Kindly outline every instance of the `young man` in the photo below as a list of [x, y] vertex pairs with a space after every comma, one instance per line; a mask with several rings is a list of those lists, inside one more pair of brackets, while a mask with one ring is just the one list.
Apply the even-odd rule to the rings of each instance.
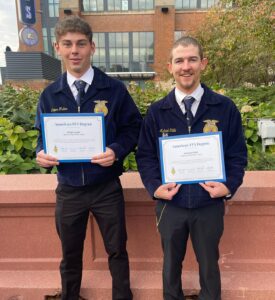
[[[242, 130], [241, 117], [234, 103], [226, 97], [215, 93], [206, 86], [200, 83], [201, 72], [206, 68], [207, 60], [203, 56], [202, 49], [198, 41], [191, 37], [183, 37], [176, 42], [173, 47], [168, 67], [176, 82], [176, 87], [163, 99], [151, 105], [144, 120], [139, 139], [137, 157], [138, 166], [143, 182], [153, 199], [157, 199], [156, 209], [158, 229], [160, 233], [164, 255], [163, 270], [163, 294], [165, 300], [184, 300], [181, 281], [182, 265], [186, 250], [187, 241], [190, 236], [199, 266], [200, 284], [201, 290], [197, 299], [204, 300], [221, 300], [221, 283], [218, 263], [219, 255], [219, 242], [223, 232], [224, 200], [232, 197], [242, 182], [247, 159], [246, 148]], [[206, 182], [198, 184], [186, 184], [178, 185], [174, 183], [162, 184], [160, 166], [160, 155], [158, 145], [158, 140], [164, 133], [169, 136], [208, 132], [222, 131], [226, 174], [227, 178], [225, 183], [217, 182]], [[185, 106], [192, 96], [191, 110]]]
[[[97, 222], [101, 232], [108, 257], [109, 267], [112, 277], [112, 299], [132, 299], [132, 294], [130, 288], [128, 255], [126, 249], [126, 242], [127, 238], [125, 222], [124, 201], [119, 177], [122, 173], [123, 158], [136, 147], [141, 121], [140, 113], [126, 89], [122, 83], [109, 77], [98, 69], [91, 66], [91, 58], [95, 51], [95, 45], [92, 39], [91, 26], [77, 16], [70, 16], [60, 21], [55, 28], [56, 40], [55, 49], [60, 56], [67, 71], [55, 82], [47, 87], [42, 93], [38, 105], [36, 123], [36, 128], [41, 132], [40, 117], [41, 113], [91, 113], [101, 111], [105, 116], [106, 140], [106, 152], [92, 157], [90, 163], [59, 163], [55, 157], [45, 154], [40, 132], [37, 149], [37, 163], [41, 166], [47, 168], [58, 166], [58, 185], [56, 191], [56, 225], [58, 234], [61, 241], [63, 257], [60, 266], [62, 285], [62, 300], [77, 300], [79, 296], [82, 273], [82, 262], [83, 248], [88, 218], [91, 211]], [[84, 87], [84, 93], [80, 95], [79, 79]]]

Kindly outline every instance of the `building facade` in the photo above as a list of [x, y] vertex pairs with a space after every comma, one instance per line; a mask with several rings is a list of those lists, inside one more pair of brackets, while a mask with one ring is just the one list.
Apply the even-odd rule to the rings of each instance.
[[[76, 14], [91, 24], [94, 34], [94, 38], [96, 49], [92, 64], [114, 76], [119, 76], [125, 79], [145, 79], [155, 76], [164, 77], [166, 73], [166, 65], [169, 55], [169, 51], [175, 39], [186, 33], [192, 32], [201, 22], [207, 9], [214, 5], [216, 0], [42, 0], [35, 0], [36, 22], [32, 27], [37, 31], [39, 38], [37, 45], [29, 46], [20, 41], [19, 51], [40, 51], [55, 57], [53, 45], [55, 40], [54, 33], [54, 26], [58, 19], [70, 14]], [[18, 21], [18, 27], [19, 31], [25, 26]]]

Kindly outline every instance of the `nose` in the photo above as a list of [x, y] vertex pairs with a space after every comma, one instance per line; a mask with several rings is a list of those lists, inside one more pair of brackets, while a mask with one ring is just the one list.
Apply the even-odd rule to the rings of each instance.
[[190, 64], [188, 60], [184, 60], [182, 64], [182, 69], [185, 70], [189, 70], [190, 68]]
[[72, 53], [78, 53], [78, 49], [77, 44], [73, 44], [71, 50]]

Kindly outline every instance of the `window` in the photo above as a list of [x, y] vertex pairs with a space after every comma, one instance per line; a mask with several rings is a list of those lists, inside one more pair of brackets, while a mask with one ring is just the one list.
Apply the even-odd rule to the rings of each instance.
[[83, 11], [88, 11], [92, 12], [99, 11], [103, 11], [104, 9], [104, 1], [106, 0], [83, 0], [82, 3], [83, 7]]
[[58, 58], [58, 56], [55, 51], [54, 48], [54, 43], [56, 39], [55, 38], [54, 32], [54, 28], [48, 28], [50, 29], [44, 28], [42, 28], [43, 41], [44, 51], [46, 54], [56, 57], [54, 58]]
[[129, 5], [128, 0], [107, 0], [107, 10], [110, 11], [128, 11], [129, 9]]
[[59, 17], [59, 0], [48, 0], [49, 10], [49, 17]]
[[93, 64], [104, 71], [118, 72], [151, 71], [149, 64], [153, 63], [154, 59], [154, 36], [153, 32], [117, 32], [113, 33], [94, 33], [94, 41], [96, 46], [96, 50], [93, 59]]
[[154, 0], [82, 0], [82, 7], [83, 11], [91, 12], [110, 11], [126, 11], [137, 10], [139, 11], [150, 10], [154, 9]]
[[45, 53], [49, 54], [48, 40], [47, 29], [48, 28], [42, 28], [43, 41], [44, 51]]
[[132, 9], [135, 10], [150, 10], [154, 9], [154, 1], [152, 0], [133, 0], [132, 3]]
[[109, 54], [110, 70], [114, 72], [125, 72], [129, 71], [129, 33], [109, 33]]
[[148, 71], [147, 64], [148, 63], [152, 63], [153, 61], [153, 33], [151, 32], [134, 32], [133, 35], [133, 60], [132, 62], [134, 71]]
[[103, 71], [106, 71], [106, 60], [105, 37], [105, 33], [94, 33], [93, 38], [94, 41], [96, 46], [96, 50], [94, 55], [93, 58], [93, 64], [99, 68]]
[[176, 10], [191, 9], [207, 9], [213, 6], [218, 3], [218, 0], [175, 0], [175, 6]]

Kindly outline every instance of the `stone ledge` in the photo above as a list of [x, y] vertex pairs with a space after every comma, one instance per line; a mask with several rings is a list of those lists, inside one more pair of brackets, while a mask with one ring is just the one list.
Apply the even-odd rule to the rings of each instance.
[[[0, 255], [0, 300], [6, 300], [16, 295], [26, 295], [16, 300], [37, 300], [48, 293], [53, 293], [59, 286], [58, 268], [60, 259], [60, 243], [56, 234], [54, 218], [56, 175], [5, 175], [0, 177], [0, 234], [1, 238]], [[275, 171], [246, 172], [243, 184], [233, 199], [228, 202], [225, 219], [225, 229], [220, 248], [220, 264], [222, 273], [223, 289], [223, 300], [243, 299], [252, 300], [268, 300], [275, 299], [275, 242], [273, 238], [275, 230]], [[160, 272], [162, 263], [162, 255], [159, 237], [155, 224], [154, 202], [150, 198], [143, 186], [138, 173], [126, 173], [121, 178], [125, 196], [128, 237], [128, 250], [129, 254], [133, 289], [136, 300], [161, 300]], [[90, 300], [110, 299], [110, 277], [108, 270], [107, 259], [99, 230], [91, 215], [86, 237], [84, 255], [84, 267], [83, 294]], [[191, 292], [198, 289], [197, 277], [197, 264], [190, 244], [189, 244], [184, 265], [186, 275], [183, 281], [187, 290]]]
[[[56, 175], [50, 174], [30, 174], [28, 175], [4, 175], [0, 176], [0, 207], [6, 204], [8, 205], [17, 203], [26, 204], [46, 204], [55, 203], [55, 195], [54, 193], [57, 183]], [[270, 201], [275, 203], [275, 171], [248, 171], [245, 175], [243, 184], [242, 185], [234, 197], [229, 203], [236, 202], [240, 204], [246, 202], [261, 202]], [[132, 198], [125, 197], [127, 203], [136, 202], [146, 202], [150, 200], [148, 204], [153, 203], [144, 188], [138, 172], [130, 172], [122, 174], [121, 179], [122, 184], [125, 193], [135, 190], [136, 194], [136, 197]]]

